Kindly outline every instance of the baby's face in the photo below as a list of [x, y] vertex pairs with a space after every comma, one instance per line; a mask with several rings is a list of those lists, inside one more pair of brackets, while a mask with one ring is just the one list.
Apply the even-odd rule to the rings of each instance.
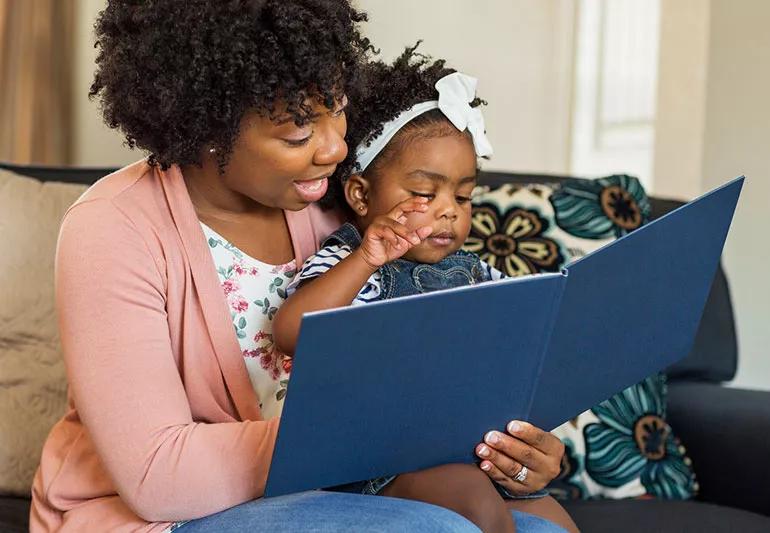
[[411, 229], [429, 226], [434, 229], [429, 237], [405, 254], [405, 259], [421, 263], [435, 263], [455, 252], [462, 246], [470, 231], [471, 209], [471, 195], [476, 183], [477, 161], [472, 141], [468, 135], [450, 135], [436, 138], [419, 138], [411, 142], [408, 148], [384, 166], [373, 180], [368, 196], [368, 212], [364, 219], [359, 220], [363, 230], [374, 217], [388, 213], [399, 203], [413, 196], [421, 196], [429, 199], [427, 212], [422, 213], [409, 213], [405, 225]]

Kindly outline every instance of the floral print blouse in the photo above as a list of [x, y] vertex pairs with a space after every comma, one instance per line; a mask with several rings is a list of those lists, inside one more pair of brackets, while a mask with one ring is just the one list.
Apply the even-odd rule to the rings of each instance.
[[235, 334], [238, 339], [252, 385], [257, 396], [264, 420], [280, 416], [292, 365], [292, 358], [275, 350], [272, 333], [272, 322], [279, 307], [286, 298], [286, 288], [296, 275], [296, 265], [294, 260], [284, 265], [269, 265], [247, 255], [206, 225], [201, 223], [210, 249], [222, 288], [228, 303]]

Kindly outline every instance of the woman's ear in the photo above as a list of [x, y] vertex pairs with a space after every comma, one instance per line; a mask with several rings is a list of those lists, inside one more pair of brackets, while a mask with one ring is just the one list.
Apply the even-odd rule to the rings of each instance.
[[352, 174], [345, 183], [344, 188], [345, 197], [348, 204], [359, 217], [365, 217], [368, 212], [368, 194], [370, 186], [369, 181], [360, 174]]

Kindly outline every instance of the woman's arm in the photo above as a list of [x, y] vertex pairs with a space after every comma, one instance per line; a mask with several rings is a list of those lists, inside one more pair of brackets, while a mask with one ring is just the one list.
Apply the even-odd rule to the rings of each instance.
[[[194, 423], [190, 405], [172, 350], [166, 306], [165, 263], [157, 245], [149, 246], [126, 216], [110, 200], [98, 199], [76, 205], [64, 219], [57, 251], [56, 288], [62, 347], [71, 391], [80, 418], [86, 430], [82, 438], [92, 440], [100, 462], [124, 502], [140, 517], [149, 521], [176, 521], [206, 516], [260, 496], [263, 492], [278, 426], [278, 420], [223, 423]], [[209, 379], [223, 379], [214, 365]], [[82, 458], [90, 463], [97, 458]]]

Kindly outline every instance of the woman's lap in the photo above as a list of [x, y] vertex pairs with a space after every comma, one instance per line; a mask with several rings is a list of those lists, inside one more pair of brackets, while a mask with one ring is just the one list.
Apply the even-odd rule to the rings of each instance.
[[[187, 522], [174, 530], [180, 533], [191, 533], [207, 531], [228, 532], [263, 531], [291, 533], [312, 531], [317, 533], [347, 531], [396, 532], [408, 532], [431, 533], [436, 532], [479, 533], [478, 528], [464, 517], [447, 509], [416, 501], [377, 496], [369, 496], [321, 491], [314, 491], [287, 496], [251, 501], [208, 517]], [[517, 524], [517, 531], [524, 533], [554, 533], [565, 531], [554, 524], [534, 515], [513, 511]]]

